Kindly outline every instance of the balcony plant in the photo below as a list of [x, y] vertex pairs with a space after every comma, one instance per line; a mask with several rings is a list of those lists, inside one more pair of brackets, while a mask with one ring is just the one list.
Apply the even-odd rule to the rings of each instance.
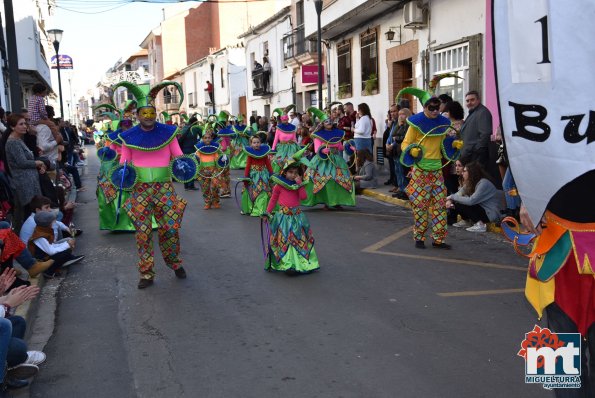
[[347, 83], [341, 83], [339, 86], [338, 94], [338, 98], [343, 99], [351, 96], [351, 91], [350, 87], [351, 85]]
[[378, 87], [378, 81], [377, 74], [373, 73], [371, 73], [368, 77], [368, 78], [364, 83], [364, 91], [366, 95], [376, 94]]

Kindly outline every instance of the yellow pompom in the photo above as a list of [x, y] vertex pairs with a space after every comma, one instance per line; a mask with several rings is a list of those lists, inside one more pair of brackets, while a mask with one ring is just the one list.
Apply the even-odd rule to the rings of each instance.
[[452, 144], [453, 148], [460, 150], [463, 146], [463, 141], [461, 140], [454, 140]]
[[413, 158], [417, 158], [420, 154], [420, 149], [421, 148], [415, 147], [410, 150], [411, 155]]

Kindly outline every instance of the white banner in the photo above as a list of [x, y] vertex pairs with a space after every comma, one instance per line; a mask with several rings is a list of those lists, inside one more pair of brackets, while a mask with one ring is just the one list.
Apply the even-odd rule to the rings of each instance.
[[588, 171], [595, 169], [595, 79], [592, 74], [595, 63], [595, 21], [595, 0], [576, 0], [571, 3], [553, 0], [495, 0], [493, 9], [495, 53], [498, 93], [502, 124], [511, 169], [524, 204], [535, 224], [540, 220], [552, 196], [565, 185]]

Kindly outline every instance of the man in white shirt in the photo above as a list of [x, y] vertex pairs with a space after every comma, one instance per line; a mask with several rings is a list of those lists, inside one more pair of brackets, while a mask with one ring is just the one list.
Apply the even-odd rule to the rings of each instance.
[[289, 114], [290, 122], [293, 125], [297, 127], [295, 128], [299, 127], [300, 123], [300, 121], [295, 112], [295, 111], [291, 110]]

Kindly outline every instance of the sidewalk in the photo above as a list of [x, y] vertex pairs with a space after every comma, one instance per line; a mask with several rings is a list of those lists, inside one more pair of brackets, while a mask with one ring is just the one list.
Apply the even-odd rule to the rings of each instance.
[[[387, 177], [385, 175], [381, 175], [378, 177], [379, 181], [379, 187], [372, 189], [364, 189], [361, 193], [365, 196], [370, 197], [383, 202], [388, 203], [405, 208], [411, 208], [409, 201], [399, 199], [392, 197], [393, 193], [388, 191], [394, 187], [392, 184], [388, 185], [384, 185], [383, 183]], [[502, 231], [499, 224], [493, 223], [487, 223], [487, 231], [500, 234]]]

